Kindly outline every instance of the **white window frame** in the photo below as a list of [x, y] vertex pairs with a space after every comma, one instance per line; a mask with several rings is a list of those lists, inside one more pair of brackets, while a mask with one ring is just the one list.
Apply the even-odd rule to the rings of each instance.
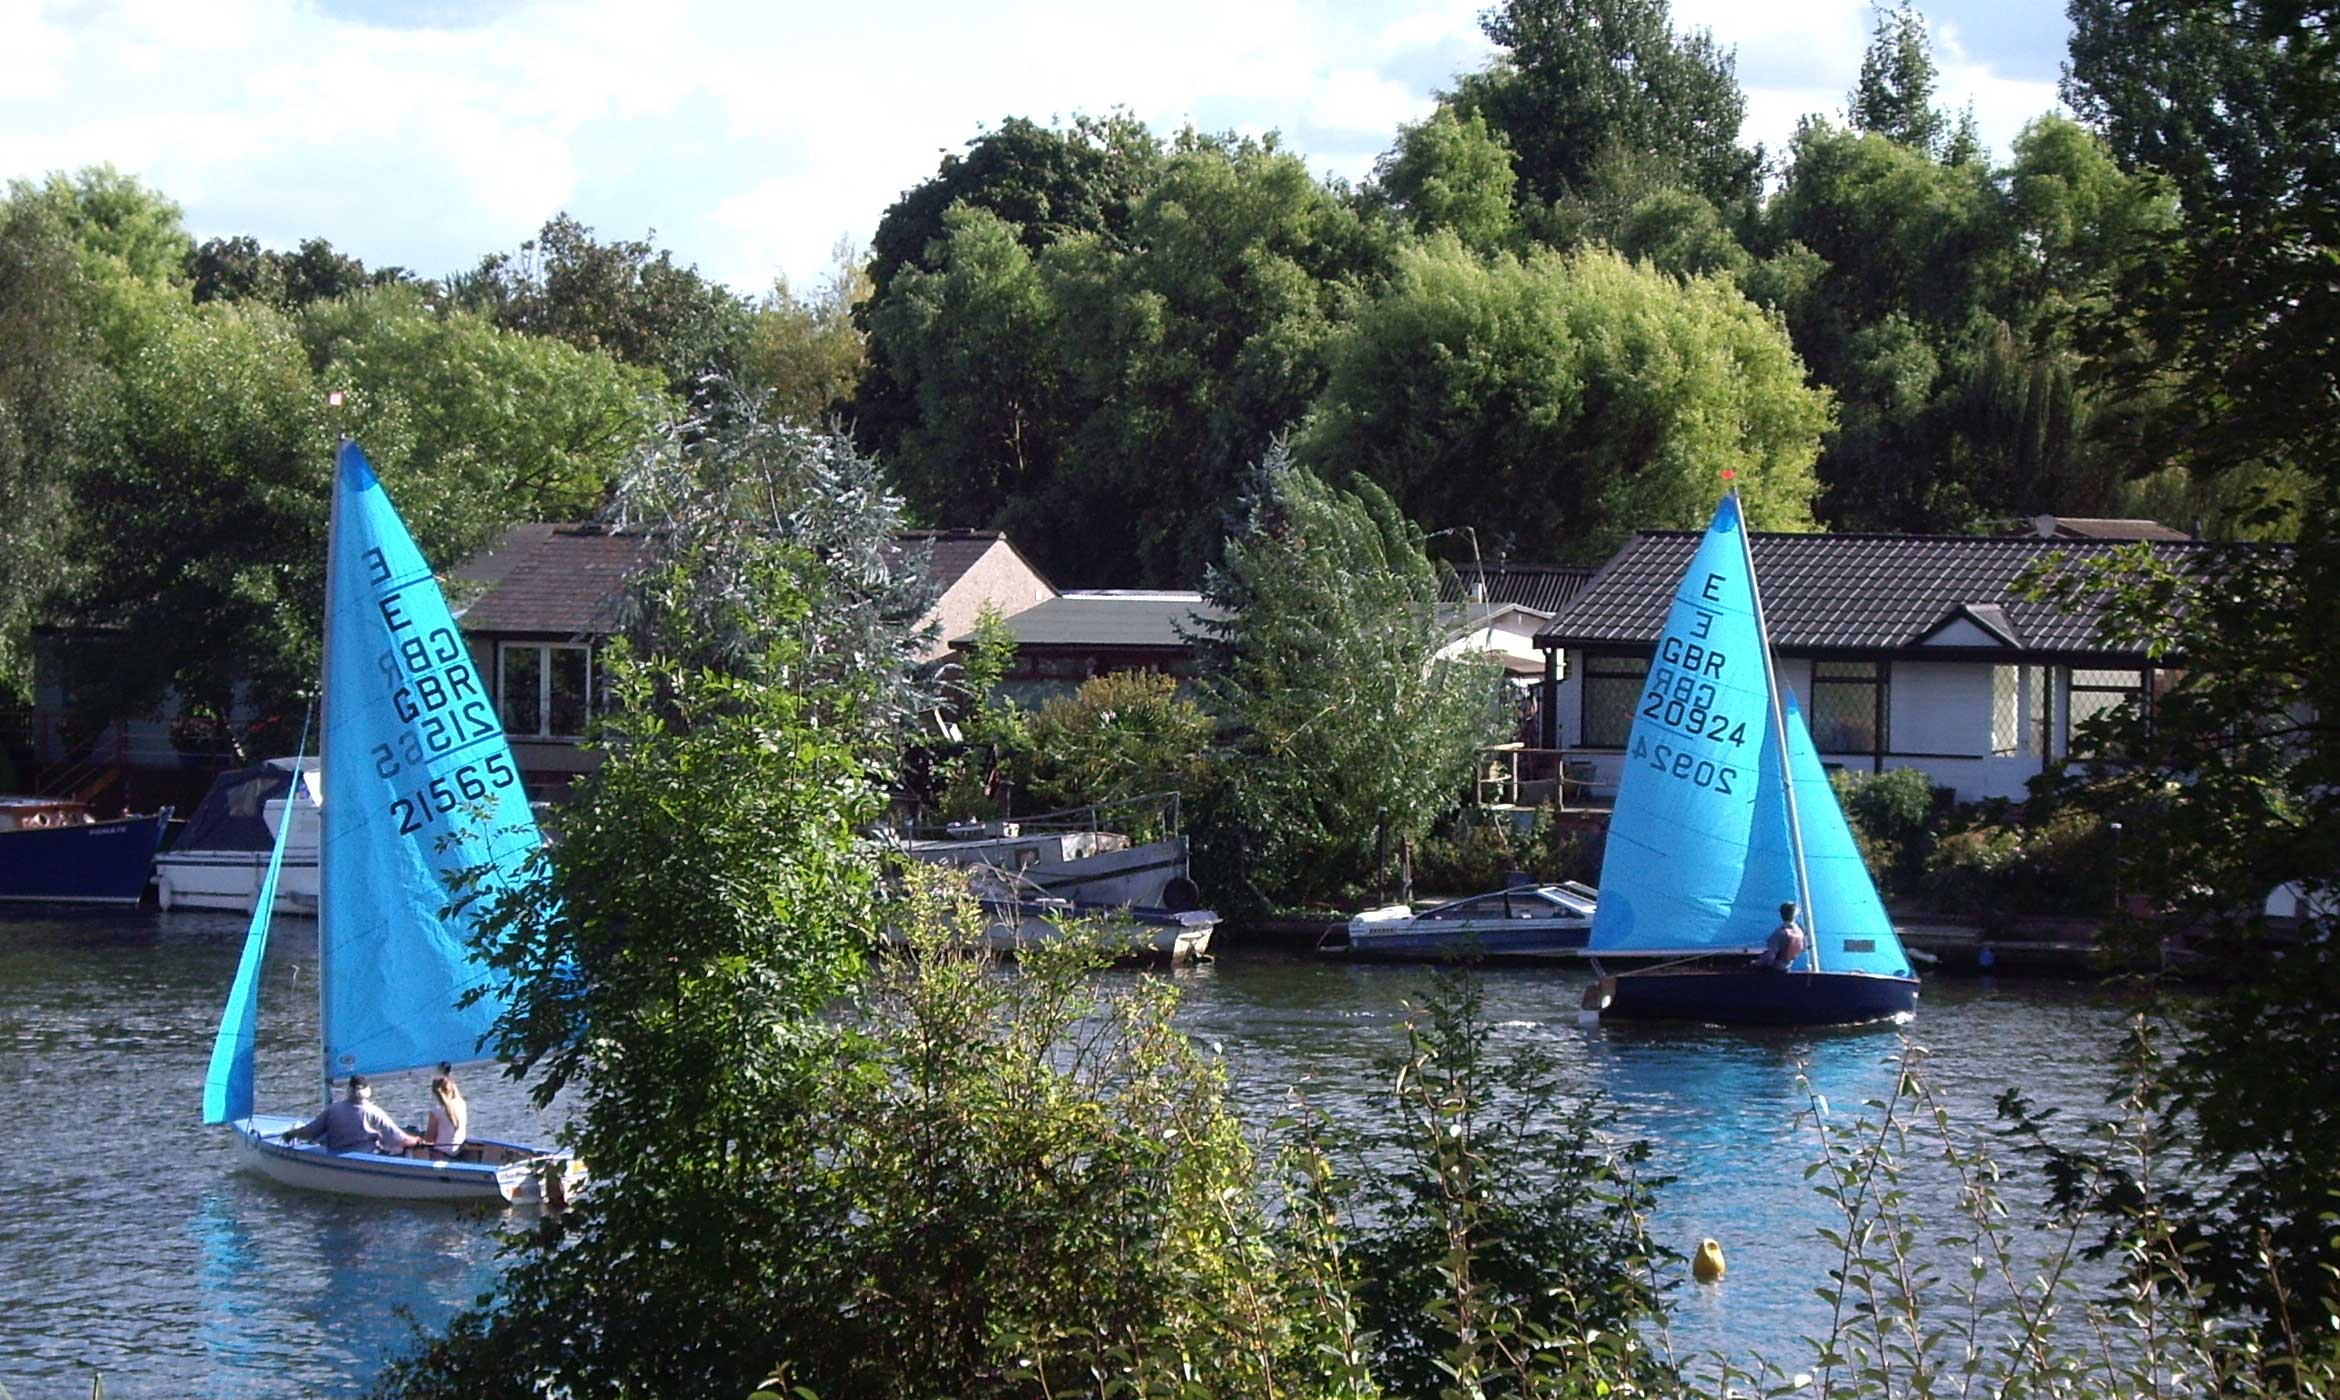
[[574, 652], [583, 655], [585, 668], [583, 696], [585, 717], [589, 720], [595, 709], [592, 648], [585, 644], [524, 641], [499, 641], [497, 648], [497, 714], [506, 719], [511, 713], [506, 694], [510, 673], [508, 659], [512, 653], [525, 651], [536, 653], [538, 669], [534, 728], [525, 732], [507, 727], [507, 738], [538, 740], [578, 740], [584, 737], [582, 731], [572, 734], [550, 732], [551, 696], [554, 654], [562, 652]]

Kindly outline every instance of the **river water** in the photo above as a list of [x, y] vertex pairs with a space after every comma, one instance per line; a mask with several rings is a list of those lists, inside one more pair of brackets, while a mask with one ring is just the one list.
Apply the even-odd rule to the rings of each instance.
[[[18, 1400], [87, 1395], [95, 1371], [112, 1397], [362, 1395], [383, 1363], [493, 1282], [498, 1262], [494, 1220], [441, 1207], [349, 1202], [288, 1190], [238, 1171], [225, 1133], [198, 1124], [201, 1086], [217, 1016], [241, 946], [238, 916], [146, 912], [0, 918], [0, 1278], [0, 1383]], [[1817, 1298], [1831, 1254], [1812, 1232], [1831, 1218], [1802, 1177], [1813, 1150], [1798, 1065], [1840, 1118], [1892, 1088], [1893, 1032], [1767, 1033], [1577, 1027], [1582, 971], [1508, 969], [1485, 979], [1500, 1042], [1548, 1052], [1571, 1087], [1607, 1094], [1623, 1115], [1618, 1131], [1653, 1142], [1656, 1170], [1676, 1176], [1651, 1225], [1658, 1242], [1686, 1251], [1705, 1235], [1724, 1241], [1731, 1267], [1722, 1286], [1680, 1288], [1672, 1338], [1678, 1349], [1783, 1354], [1828, 1323]], [[1224, 1053], [1237, 1100], [1261, 1123], [1284, 1110], [1295, 1088], [1344, 1119], [1387, 1082], [1381, 1068], [1427, 978], [1421, 970], [1240, 953], [1180, 974], [1186, 1027]], [[1931, 1079], [1966, 1128], [1987, 1130], [1995, 1096], [2016, 1084], [2041, 1103], [2087, 1113], [2102, 1099], [2105, 1057], [2126, 1011], [2112, 994], [2064, 984], [1943, 980], [1929, 984], [1913, 1034], [1932, 1051]], [[313, 1102], [315, 1015], [311, 960], [294, 924], [271, 953], [264, 982], [258, 1101], [265, 1107]], [[466, 1082], [476, 1127], [491, 1136], [544, 1140], [556, 1129], [513, 1087], [481, 1071]], [[420, 1118], [426, 1095], [420, 1078], [379, 1083], [377, 1097], [406, 1122]]]

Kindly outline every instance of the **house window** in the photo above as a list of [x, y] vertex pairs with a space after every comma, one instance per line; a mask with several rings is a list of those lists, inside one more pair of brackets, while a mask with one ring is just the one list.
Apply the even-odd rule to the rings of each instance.
[[1814, 743], [1824, 753], [1884, 753], [1884, 675], [1878, 662], [1817, 661], [1813, 662], [1811, 715]]
[[2084, 736], [2084, 728], [2089, 722], [2111, 714], [2132, 700], [2142, 700], [2144, 693], [2144, 672], [2134, 668], [2097, 669], [2073, 668], [2070, 674], [2068, 710], [2068, 731], [2071, 736], [2070, 751], [2078, 756], [2098, 751]]
[[2048, 667], [2002, 666], [1992, 668], [1993, 695], [1991, 752], [1993, 756], [2043, 758], [2043, 717], [2046, 713]]
[[1587, 658], [1582, 687], [1581, 743], [1584, 748], [1625, 748], [1649, 668], [1649, 659], [1598, 655]]
[[503, 643], [499, 645], [499, 709], [509, 737], [571, 739], [583, 737], [589, 710], [590, 650], [581, 644]]

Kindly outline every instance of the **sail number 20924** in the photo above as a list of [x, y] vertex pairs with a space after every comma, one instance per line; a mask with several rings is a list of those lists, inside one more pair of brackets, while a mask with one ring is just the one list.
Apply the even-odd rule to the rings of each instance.
[[391, 800], [390, 813], [398, 819], [401, 835], [421, 831], [430, 823], [444, 818], [464, 804], [484, 800], [490, 792], [514, 786], [518, 778], [507, 755], [495, 754], [479, 762], [463, 764], [423, 786]]
[[1650, 767], [1668, 776], [1689, 781], [1702, 788], [1735, 795], [1734, 780], [1739, 776], [1734, 768], [1701, 758], [1695, 754], [1676, 750], [1664, 743], [1652, 745], [1644, 737], [1635, 741], [1631, 758], [1647, 762]]

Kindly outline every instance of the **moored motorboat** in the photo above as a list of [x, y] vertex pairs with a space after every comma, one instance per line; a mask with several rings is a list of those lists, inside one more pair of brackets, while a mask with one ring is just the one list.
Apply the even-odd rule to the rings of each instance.
[[171, 815], [169, 808], [147, 815], [95, 821], [84, 802], [33, 796], [0, 796], [0, 901], [134, 906], [144, 894], [155, 855]]
[[1345, 950], [1350, 957], [1401, 960], [1493, 960], [1497, 961], [1578, 960], [1583, 956], [1597, 906], [1597, 894], [1592, 888], [1573, 881], [1544, 884], [1524, 883], [1493, 892], [1430, 905], [1420, 909], [1402, 903], [1364, 911], [1347, 923]]
[[304, 769], [300, 784], [290, 784], [295, 759], [279, 758], [219, 774], [169, 846], [153, 863], [157, 906], [166, 911], [191, 909], [250, 913], [281, 824], [292, 821], [275, 898], [276, 913], [313, 916], [317, 906], [317, 855], [320, 778], [313, 762]]

